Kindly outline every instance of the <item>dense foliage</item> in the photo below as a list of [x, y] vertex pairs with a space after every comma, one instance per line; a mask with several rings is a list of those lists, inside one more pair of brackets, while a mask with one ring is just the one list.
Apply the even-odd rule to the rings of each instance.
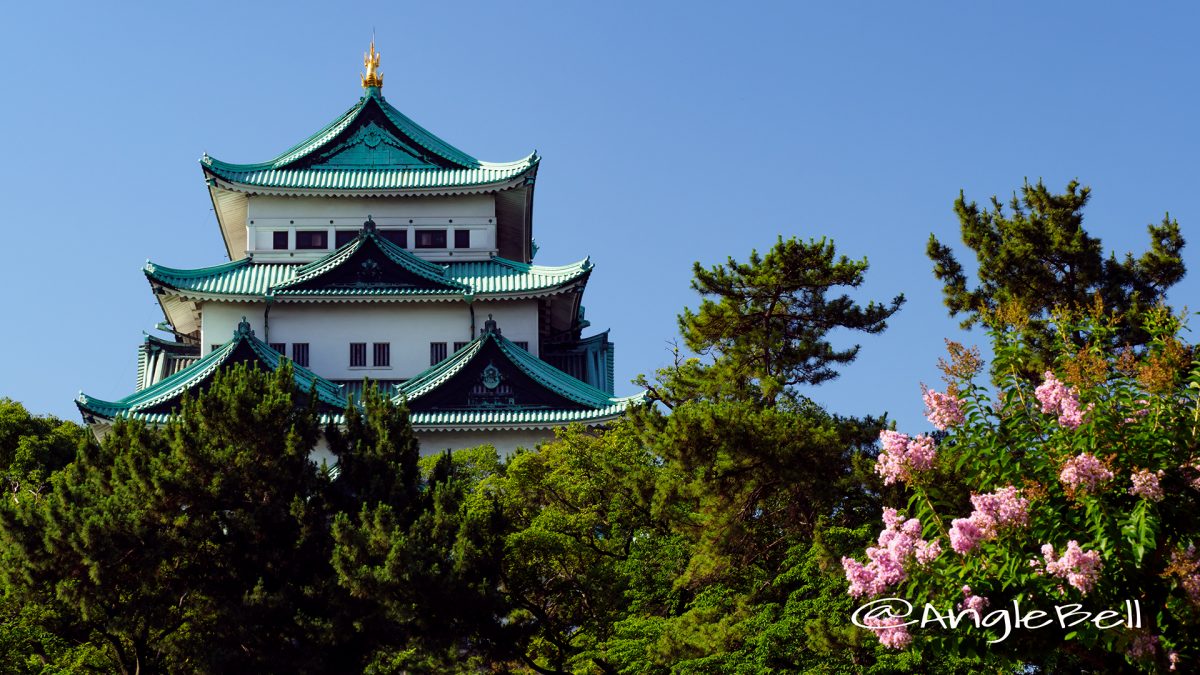
[[[1200, 420], [1200, 366], [1192, 365], [1191, 349], [1179, 340], [1180, 323], [1163, 308], [1146, 313], [1143, 328], [1150, 339], [1144, 349], [1109, 350], [1118, 322], [1098, 309], [1087, 319], [1057, 322], [1059, 359], [1036, 387], [1017, 374], [1025, 354], [1016, 330], [992, 332], [996, 366], [1005, 375], [993, 394], [974, 381], [981, 363], [975, 354], [954, 344], [952, 358], [944, 363], [948, 392], [926, 392], [930, 421], [945, 432], [940, 440], [885, 431], [877, 470], [887, 481], [904, 485], [908, 500], [898, 499], [884, 511], [885, 528], [864, 562], [849, 557], [843, 560], [852, 595], [866, 599], [901, 597], [918, 608], [910, 617], [893, 602], [883, 602], [868, 620], [882, 643], [901, 649], [917, 642], [926, 649], [985, 650], [1018, 663], [1039, 663], [1058, 650], [1060, 662], [1097, 672], [1190, 670], [1195, 663], [1200, 612]], [[1035, 619], [1036, 629], [1014, 628], [1016, 603], [1050, 616]], [[959, 629], [948, 629], [952, 620], [921, 622], [930, 606], [945, 615], [962, 613]], [[1071, 612], [1063, 621], [1055, 607]], [[1081, 335], [1086, 349], [1075, 350]]]
[[[977, 352], [952, 343], [944, 391], [925, 392], [934, 435], [904, 435], [882, 418], [848, 418], [826, 410], [804, 394], [852, 362], [859, 348], [832, 340], [852, 332], [879, 333], [904, 299], [859, 304], [847, 294], [863, 282], [867, 262], [838, 257], [832, 242], [781, 240], [765, 254], [694, 271], [701, 304], [678, 317], [687, 354], [643, 383], [652, 400], [605, 429], [566, 428], [554, 442], [501, 459], [489, 446], [422, 457], [405, 410], [370, 388], [338, 425], [322, 426], [286, 366], [272, 374], [242, 367], [226, 372], [162, 428], [118, 420], [98, 443], [79, 425], [31, 415], [12, 401], [0, 400], [0, 455], [8, 486], [0, 511], [0, 673], [96, 672], [637, 673], [931, 673], [1182, 668], [1193, 664], [1200, 593], [1200, 555], [1196, 551], [1200, 459], [1195, 440], [1200, 374], [1170, 312], [1144, 304], [1182, 274], [1177, 226], [1165, 222], [1146, 258], [1090, 267], [1099, 244], [1084, 233], [1078, 217], [1087, 190], [1052, 196], [1039, 183], [1012, 217], [959, 203], [976, 241], [991, 240], [978, 291], [969, 292], [948, 248], [935, 251], [960, 312], [979, 311], [994, 335], [993, 388], [975, 381], [984, 365]], [[891, 596], [963, 612], [1078, 601], [1090, 609], [1140, 601], [1145, 623], [1137, 630], [1047, 629], [992, 643], [1001, 628], [909, 629], [884, 610], [850, 621], [861, 604]], [[1071, 246], [1040, 261], [1050, 286], [1057, 254], [1090, 274], [1065, 303], [1076, 319], [1015, 294], [995, 268], [1027, 246]], [[1094, 310], [1079, 319], [1088, 292], [1122, 311]], [[1061, 230], [1050, 243], [1031, 238], [1035, 223]]]

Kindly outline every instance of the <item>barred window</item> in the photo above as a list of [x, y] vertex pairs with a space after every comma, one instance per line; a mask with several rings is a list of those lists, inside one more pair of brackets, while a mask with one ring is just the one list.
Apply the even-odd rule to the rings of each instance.
[[466, 346], [470, 342], [453, 342], [453, 352], [456, 353]]
[[289, 248], [288, 243], [288, 231], [273, 231], [272, 236], [272, 248], [275, 250], [285, 250]]
[[430, 342], [430, 365], [435, 365], [443, 361], [447, 358], [447, 342]]
[[309, 366], [309, 343], [293, 343], [292, 348], [292, 359], [294, 363], [300, 366], [307, 367]]
[[269, 345], [271, 349], [281, 354], [286, 355], [286, 343], [270, 343]]
[[470, 230], [454, 230], [454, 244], [455, 248], [470, 248]]
[[528, 351], [529, 347], [528, 341], [514, 341], [515, 345], [524, 350]]
[[390, 367], [390, 343], [373, 343], [373, 367]]
[[366, 367], [366, 343], [350, 343], [350, 367]]

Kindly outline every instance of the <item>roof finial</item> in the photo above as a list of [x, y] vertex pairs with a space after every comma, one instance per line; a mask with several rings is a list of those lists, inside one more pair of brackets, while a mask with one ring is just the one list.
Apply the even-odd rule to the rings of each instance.
[[244, 315], [234, 331], [234, 338], [238, 338], [246, 336], [253, 337], [255, 333]]
[[380, 54], [376, 53], [374, 43], [374, 32], [373, 34], [369, 54], [364, 54], [364, 66], [367, 68], [366, 73], [361, 79], [363, 88], [382, 88], [383, 80], [382, 74], [377, 72], [380, 62]]
[[489, 313], [488, 318], [484, 323], [484, 327], [480, 331], [481, 336], [489, 334], [500, 335], [501, 331], [498, 327], [497, 322], [493, 319], [493, 315]]

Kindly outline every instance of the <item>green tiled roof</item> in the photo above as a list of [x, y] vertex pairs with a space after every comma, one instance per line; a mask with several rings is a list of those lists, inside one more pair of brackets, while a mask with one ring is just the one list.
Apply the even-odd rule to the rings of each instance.
[[[644, 393], [626, 397], [613, 397], [550, 366], [497, 333], [488, 332], [471, 342], [449, 359], [396, 387], [395, 402], [416, 401], [434, 391], [467, 366], [482, 347], [490, 342], [496, 345], [507, 360], [542, 387], [580, 405], [579, 409], [529, 408], [433, 410], [411, 412], [410, 421], [417, 430], [439, 430], [505, 428], [549, 428], [569, 423], [598, 424], [614, 418], [644, 400]], [[185, 392], [204, 386], [219, 369], [244, 361], [257, 361], [270, 370], [278, 369], [284, 358], [255, 336], [244, 322], [230, 341], [209, 353], [190, 366], [148, 388], [116, 401], [106, 401], [81, 393], [76, 403], [88, 423], [124, 417], [160, 424], [169, 420]], [[344, 417], [334, 410], [343, 410], [347, 402], [343, 388], [293, 363], [295, 381], [300, 390], [307, 392], [314, 388], [325, 412], [322, 421], [340, 423]]]
[[[247, 323], [240, 324], [231, 340], [201, 358], [193, 364], [149, 387], [117, 401], [107, 401], [80, 393], [76, 403], [85, 418], [112, 419], [118, 417], [152, 418], [156, 415], [168, 415], [174, 410], [170, 410], [187, 391], [203, 385], [221, 368], [241, 361], [256, 360], [272, 371], [278, 368], [283, 357], [254, 336]], [[345, 409], [345, 398], [340, 387], [322, 378], [306, 368], [292, 364], [296, 385], [306, 393], [315, 385], [318, 399], [329, 408]]]
[[[498, 333], [486, 331], [446, 360], [396, 387], [396, 402], [405, 401], [413, 404], [440, 387], [469, 366], [488, 342], [496, 344], [505, 358], [514, 366], [542, 387], [593, 411], [617, 407], [622, 410], [628, 405], [642, 399], [641, 395], [622, 398], [616, 398], [601, 390], [591, 386], [544, 362]], [[460, 411], [436, 413], [440, 415], [461, 415]], [[525, 411], [532, 414], [538, 411]]]
[[[468, 286], [449, 277], [445, 267], [423, 260], [390, 241], [379, 236], [372, 221], [355, 239], [323, 258], [295, 269], [295, 277], [270, 288], [275, 296], [296, 295], [308, 295], [316, 292], [340, 295], [371, 295], [449, 293], [461, 294], [470, 290]], [[356, 285], [352, 287], [320, 288], [321, 278], [330, 274], [347, 263], [360, 250], [369, 255], [372, 248], [401, 270], [425, 282], [427, 286], [409, 286], [401, 288], [386, 283], [389, 270], [379, 270], [381, 283]]]
[[227, 163], [205, 155], [201, 160], [203, 170], [221, 179], [248, 188], [310, 189], [340, 191], [417, 190], [476, 187], [509, 182], [536, 167], [539, 159], [535, 153], [515, 162], [501, 163], [482, 162], [438, 138], [389, 104], [377, 88], [370, 88], [356, 104], [324, 128], [272, 160], [254, 164]]
[[[396, 288], [326, 289], [305, 294], [334, 295], [427, 295], [459, 298], [468, 293], [476, 297], [534, 294], [554, 291], [586, 277], [593, 267], [588, 258], [568, 265], [550, 267], [522, 263], [497, 257], [477, 262], [452, 262], [445, 265], [437, 265], [422, 260], [382, 238], [377, 238], [383, 249], [415, 266], [414, 260], [419, 261], [422, 270], [431, 275], [433, 269], [442, 270], [440, 279], [446, 288]], [[298, 283], [301, 276], [312, 278], [335, 267], [350, 256], [345, 250], [356, 243], [352, 242], [316, 262], [305, 265], [282, 263], [257, 263], [248, 258], [211, 267], [187, 270], [167, 267], [148, 262], [143, 270], [151, 282], [186, 296], [260, 298], [270, 294], [285, 297], [301, 293], [288, 291], [288, 287]]]

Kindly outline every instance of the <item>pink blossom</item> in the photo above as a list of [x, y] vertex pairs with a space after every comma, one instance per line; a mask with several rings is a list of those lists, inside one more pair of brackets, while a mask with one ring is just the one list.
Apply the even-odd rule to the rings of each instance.
[[868, 618], [863, 621], [875, 633], [881, 644], [892, 649], [902, 649], [911, 644], [912, 638], [901, 616], [892, 616], [885, 618]]
[[879, 595], [903, 581], [907, 576], [905, 566], [914, 560], [921, 565], [931, 563], [940, 553], [940, 545], [937, 541], [929, 542], [920, 538], [921, 528], [919, 520], [912, 518], [905, 520], [895, 509], [885, 508], [883, 515], [885, 528], [878, 537], [878, 546], [869, 547], [866, 552], [869, 561], [865, 564], [847, 556], [842, 559], [843, 568], [850, 586], [848, 593], [854, 597]]
[[1045, 562], [1044, 573], [1065, 579], [1068, 583], [1085, 595], [1092, 589], [1099, 578], [1102, 567], [1099, 551], [1084, 552], [1076, 540], [1070, 540], [1061, 558], [1055, 555], [1053, 547], [1049, 544], [1043, 545], [1041, 549]]
[[1175, 651], [1168, 652], [1168, 660], [1170, 664], [1169, 670], [1174, 672], [1177, 668], [1178, 662], [1180, 657], [1179, 653]]
[[1165, 472], [1161, 470], [1154, 472], [1147, 470], [1140, 470], [1131, 475], [1132, 486], [1128, 493], [1140, 496], [1150, 501], [1158, 502], [1164, 500], [1164, 494], [1159, 482]]
[[983, 610], [990, 604], [989, 598], [973, 594], [969, 585], [963, 585], [962, 590], [965, 597], [963, 601], [959, 604], [959, 609], [965, 611], [974, 611], [977, 619], [982, 619]]
[[947, 393], [942, 393], [926, 388], [922, 384], [923, 392], [923, 397], [926, 407], [926, 418], [939, 430], [945, 430], [950, 427], [955, 426], [963, 422], [965, 417], [961, 407], [961, 400]]
[[884, 483], [890, 485], [897, 481], [908, 482], [912, 480], [913, 473], [932, 469], [936, 451], [932, 437], [921, 435], [911, 438], [907, 435], [890, 430], [884, 430], [880, 433], [881, 449], [875, 469], [878, 474], [884, 477]]
[[1083, 453], [1065, 462], [1059, 477], [1066, 488], [1069, 495], [1073, 495], [1078, 488], [1083, 487], [1090, 491], [1094, 491], [1100, 484], [1112, 479], [1114, 475], [1098, 458], [1088, 453]]
[[965, 554], [973, 550], [979, 543], [987, 538], [977, 522], [971, 518], [953, 520], [949, 535], [951, 547], [956, 553]]
[[1051, 371], [1046, 371], [1044, 382], [1035, 389], [1035, 396], [1041, 404], [1042, 413], [1057, 414], [1059, 424], [1067, 428], [1076, 429], [1082, 422], [1083, 416], [1092, 408], [1091, 404], [1086, 408], [1081, 408], [1077, 392], [1074, 387], [1069, 387], [1055, 377]]
[[1196, 546], [1192, 543], [1186, 551], [1177, 551], [1172, 552], [1170, 567], [1180, 578], [1180, 585], [1192, 604], [1200, 607], [1200, 556], [1197, 552]]
[[1158, 648], [1159, 641], [1158, 637], [1143, 631], [1139, 631], [1133, 637], [1127, 651], [1128, 655], [1135, 660], [1140, 660], [1153, 658]]
[[975, 511], [967, 518], [953, 520], [949, 534], [952, 549], [961, 554], [969, 553], [983, 541], [993, 539], [1003, 530], [1009, 528], [1023, 527], [1027, 525], [1029, 504], [1028, 500], [1020, 496], [1019, 490], [1012, 485], [991, 493], [985, 494], [972, 494], [971, 499]]

